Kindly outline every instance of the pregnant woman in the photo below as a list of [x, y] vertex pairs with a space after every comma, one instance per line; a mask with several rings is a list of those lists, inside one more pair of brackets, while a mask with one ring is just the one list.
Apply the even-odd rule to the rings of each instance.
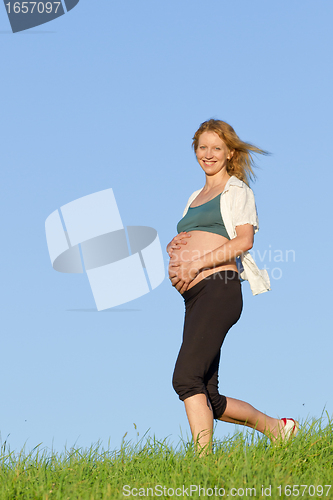
[[173, 375], [173, 388], [184, 403], [194, 442], [199, 452], [211, 450], [214, 419], [245, 425], [261, 432], [274, 441], [278, 439], [288, 439], [297, 433], [298, 423], [292, 419], [276, 419], [263, 414], [248, 403], [218, 394], [218, 374], [221, 346], [229, 329], [237, 322], [241, 314], [243, 304], [240, 278], [249, 282], [253, 295], [271, 290], [267, 271], [258, 269], [249, 251], [253, 245], [254, 234], [258, 231], [259, 225], [253, 192], [249, 187], [249, 176], [253, 175], [251, 153], [266, 153], [261, 149], [240, 140], [232, 127], [223, 121], [212, 119], [201, 124], [193, 139], [193, 146], [198, 162], [205, 174], [206, 181], [204, 187], [191, 195], [177, 228], [178, 233], [166, 247], [170, 257], [169, 277], [173, 286], [182, 294], [185, 304], [185, 315], [183, 339]]

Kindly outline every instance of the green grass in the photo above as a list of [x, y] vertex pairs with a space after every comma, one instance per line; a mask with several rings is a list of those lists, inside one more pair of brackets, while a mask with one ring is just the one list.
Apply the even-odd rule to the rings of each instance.
[[162, 442], [146, 436], [135, 444], [123, 441], [121, 448], [115, 451], [105, 450], [98, 444], [87, 450], [77, 449], [66, 450], [61, 454], [50, 453], [37, 447], [30, 453], [14, 453], [7, 449], [6, 444], [2, 446], [0, 457], [0, 499], [87, 500], [133, 498], [131, 491], [139, 498], [228, 498], [320, 498], [333, 499], [333, 422], [323, 425], [321, 419], [310, 423], [303, 423], [299, 435], [288, 444], [271, 445], [268, 439], [254, 432], [238, 433], [222, 441], [214, 441], [214, 454], [203, 458], [196, 457], [192, 445], [183, 442], [174, 449], [166, 440]]

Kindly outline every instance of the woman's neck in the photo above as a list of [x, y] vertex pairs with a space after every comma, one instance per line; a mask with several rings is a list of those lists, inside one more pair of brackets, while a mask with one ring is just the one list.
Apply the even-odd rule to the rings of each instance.
[[225, 172], [222, 176], [217, 174], [214, 176], [207, 176], [206, 174], [206, 181], [205, 185], [203, 189], [204, 192], [209, 192], [220, 189], [223, 187], [223, 189], [231, 176]]

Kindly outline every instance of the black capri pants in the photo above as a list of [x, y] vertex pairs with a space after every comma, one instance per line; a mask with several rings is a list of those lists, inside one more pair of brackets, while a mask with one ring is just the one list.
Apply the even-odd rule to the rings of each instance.
[[231, 270], [226, 270], [211, 274], [183, 293], [185, 304], [185, 315], [183, 335], [183, 340], [175, 366], [172, 384], [181, 401], [196, 394], [205, 394], [207, 398], [207, 404], [212, 409], [214, 418], [219, 419], [225, 411], [227, 402], [225, 396], [218, 394], [218, 373], [221, 347], [228, 331], [239, 319], [242, 311], [243, 303], [241, 287], [238, 272]]

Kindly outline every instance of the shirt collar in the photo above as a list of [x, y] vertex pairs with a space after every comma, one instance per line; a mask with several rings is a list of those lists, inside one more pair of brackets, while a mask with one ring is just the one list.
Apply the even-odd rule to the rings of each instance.
[[224, 192], [226, 192], [228, 190], [231, 185], [235, 185], [239, 187], [243, 187], [243, 181], [242, 181], [235, 176], [231, 176], [227, 182], [223, 191]]

